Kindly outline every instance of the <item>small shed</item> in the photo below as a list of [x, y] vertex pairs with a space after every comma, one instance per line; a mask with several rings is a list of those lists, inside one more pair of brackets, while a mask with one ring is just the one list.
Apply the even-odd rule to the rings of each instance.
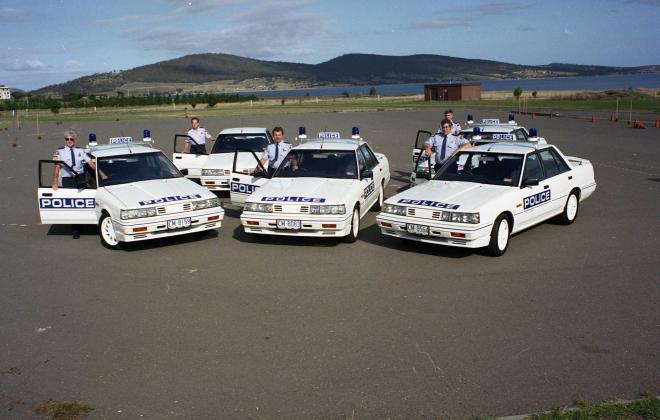
[[425, 101], [446, 101], [469, 100], [481, 100], [481, 92], [480, 83], [444, 83], [442, 84], [424, 84], [424, 95]]

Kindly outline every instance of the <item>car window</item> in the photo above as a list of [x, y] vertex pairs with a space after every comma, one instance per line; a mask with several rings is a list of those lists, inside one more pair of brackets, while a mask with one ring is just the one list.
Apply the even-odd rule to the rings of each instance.
[[552, 149], [548, 149], [550, 153], [551, 153], [559, 167], [561, 173], [566, 172], [570, 170], [570, 166], [566, 163], [564, 159], [558, 154], [556, 150]]
[[550, 178], [557, 175], [561, 173], [561, 170], [558, 165], [549, 149], [547, 149], [540, 152], [539, 153], [547, 178]]
[[378, 163], [378, 162], [375, 156], [371, 152], [366, 145], [364, 145], [360, 146], [358, 150], [363, 156], [365, 160], [367, 167], [368, 170], [373, 170]]
[[359, 149], [357, 153], [357, 158], [359, 170], [361, 172], [365, 170], [367, 170], [367, 164], [363, 154], [359, 152]]
[[518, 141], [527, 141], [528, 139], [527, 133], [523, 129], [519, 129], [515, 131], [516, 136]]
[[274, 178], [292, 178], [313, 177], [343, 179], [357, 179], [356, 160], [354, 151], [312, 150], [298, 150], [294, 149], [289, 152], [284, 160], [273, 175]]
[[527, 155], [525, 162], [525, 166], [523, 179], [537, 179], [541, 180], [544, 178], [543, 173], [543, 169], [541, 166], [538, 155], [535, 153], [531, 153]]
[[235, 134], [231, 135], [223, 134], [219, 135], [215, 143], [211, 152], [212, 154], [225, 153], [233, 153], [237, 148], [257, 152], [263, 152], [269, 143], [269, 140], [265, 137], [263, 133], [256, 133], [254, 134]]
[[439, 170], [434, 179], [439, 180], [470, 182], [485, 184], [512, 186], [518, 186], [522, 163], [522, 155], [490, 153], [486, 152], [464, 152], [454, 156]]
[[182, 177], [182, 175], [176, 167], [165, 156], [162, 152], [154, 152], [152, 153], [139, 153], [98, 158], [97, 163], [99, 170], [99, 175], [103, 171], [103, 176], [99, 178], [100, 187], [157, 179], [165, 179]]

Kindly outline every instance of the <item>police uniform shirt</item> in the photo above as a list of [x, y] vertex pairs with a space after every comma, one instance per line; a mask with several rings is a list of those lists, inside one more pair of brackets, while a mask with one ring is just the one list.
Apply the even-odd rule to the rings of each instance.
[[457, 136], [461, 133], [460, 132], [462, 129], [461, 125], [452, 121], [451, 135], [452, 134]]
[[[263, 154], [261, 159], [265, 159], [268, 161], [269, 167], [274, 169], [278, 168], [281, 163], [288, 152], [291, 148], [291, 144], [283, 141], [279, 143], [272, 143], [268, 145]], [[276, 155], [276, 148], [279, 148], [277, 155], [277, 160], [275, 159]]]
[[[190, 137], [195, 141], [197, 145], [205, 145], [206, 141], [207, 135], [209, 135], [206, 129], [201, 127], [196, 128], [198, 129], [190, 129], [187, 134]], [[186, 143], [190, 143], [189, 139], [186, 139]]]
[[[65, 146], [57, 149], [53, 157], [56, 160], [62, 161], [71, 167], [79, 174], [83, 173], [84, 164], [92, 160], [90, 158], [84, 150], [84, 149], [75, 147], [71, 148]], [[75, 175], [65, 165], [60, 165], [60, 173], [62, 177], [74, 177]], [[73, 151], [73, 157], [75, 161], [72, 158], [72, 149]]]
[[425, 143], [426, 144], [432, 147], [435, 147], [435, 157], [436, 163], [440, 164], [447, 160], [459, 147], [465, 144], [470, 142], [467, 140], [452, 134], [447, 135], [447, 138], [445, 146], [445, 152], [443, 157], [442, 148], [445, 136], [442, 134], [436, 134], [428, 139]]

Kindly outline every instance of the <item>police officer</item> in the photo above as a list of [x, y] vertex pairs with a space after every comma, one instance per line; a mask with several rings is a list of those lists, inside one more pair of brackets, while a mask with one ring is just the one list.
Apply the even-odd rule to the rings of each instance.
[[[61, 177], [61, 188], [77, 188], [75, 175], [84, 173], [84, 164], [87, 163], [95, 171], [95, 164], [83, 149], [75, 147], [75, 143], [77, 136], [74, 131], [65, 131], [64, 136], [65, 146], [58, 148], [53, 155], [53, 160], [60, 161], [67, 165], [56, 164], [53, 168], [53, 182], [52, 186], [53, 190], [57, 190], [60, 185], [60, 175]], [[79, 225], [73, 225], [73, 239], [79, 239]]]
[[263, 166], [268, 162], [268, 171], [271, 175], [280, 165], [291, 148], [291, 144], [283, 141], [284, 131], [282, 127], [278, 126], [273, 128], [273, 132], [272, 132], [274, 143], [269, 144], [265, 150], [260, 161]]
[[205, 144], [207, 140], [213, 140], [213, 137], [209, 134], [205, 128], [199, 126], [199, 117], [191, 117], [191, 126], [192, 128], [188, 131], [187, 135], [194, 140], [195, 143], [191, 144], [190, 140], [187, 138], [184, 147], [184, 153], [201, 154], [205, 154], [207, 153]]
[[[451, 135], [452, 134], [456, 136], [458, 136], [459, 135], [462, 128], [459, 123], [457, 123], [453, 121], [454, 115], [452, 109], [448, 109], [444, 111], [444, 117], [445, 119], [450, 121], [452, 125]], [[439, 130], [440, 134], [441, 130]]]
[[436, 172], [442, 165], [448, 159], [460, 150], [471, 147], [470, 142], [466, 139], [452, 134], [452, 125], [451, 121], [447, 119], [443, 119], [441, 123], [441, 129], [442, 133], [438, 133], [427, 140], [423, 145], [423, 149], [426, 155], [430, 157], [432, 154], [432, 148], [435, 148], [435, 158], [436, 162], [434, 168]]

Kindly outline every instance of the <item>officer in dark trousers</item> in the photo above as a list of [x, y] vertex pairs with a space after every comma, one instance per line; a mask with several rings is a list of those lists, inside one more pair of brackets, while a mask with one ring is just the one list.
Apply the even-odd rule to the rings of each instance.
[[466, 139], [452, 134], [452, 122], [447, 119], [443, 119], [441, 123], [441, 129], [442, 133], [438, 133], [427, 140], [423, 145], [423, 149], [426, 155], [430, 157], [432, 154], [432, 148], [435, 148], [435, 165], [434, 170], [437, 171], [442, 165], [447, 160], [457, 152], [458, 150], [471, 147], [470, 142]]
[[[58, 148], [53, 155], [53, 160], [60, 161], [67, 165], [55, 164], [53, 170], [53, 182], [52, 186], [53, 190], [57, 190], [60, 186], [63, 188], [77, 188], [76, 175], [84, 173], [84, 166], [86, 162], [95, 171], [95, 164], [83, 149], [75, 147], [75, 143], [77, 135], [74, 131], [65, 131], [64, 136], [65, 146]], [[79, 225], [73, 225], [73, 239], [79, 239]]]

